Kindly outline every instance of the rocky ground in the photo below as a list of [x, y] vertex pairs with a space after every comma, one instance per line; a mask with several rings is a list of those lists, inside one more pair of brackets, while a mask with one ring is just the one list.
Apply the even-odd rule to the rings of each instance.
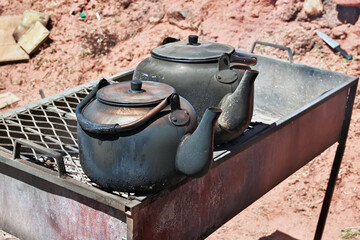
[[[0, 0], [0, 15], [21, 14], [28, 9], [44, 12], [51, 15], [50, 37], [28, 62], [5, 64], [0, 65], [0, 93], [12, 92], [22, 100], [2, 110], [2, 112], [40, 99], [40, 88], [48, 96], [104, 76], [109, 76], [134, 67], [168, 36], [184, 39], [190, 34], [197, 34], [201, 40], [214, 41], [229, 44], [237, 48], [249, 51], [253, 42], [257, 40], [288, 46], [293, 50], [295, 62], [356, 76], [360, 74], [360, 32], [359, 9], [355, 7], [341, 7], [329, 0], [324, 0], [324, 9], [321, 15], [309, 17], [304, 12], [303, 1], [293, 0], [152, 0], [56, 0], [38, 1], [22, 0], [14, 1]], [[333, 146], [290, 177], [211, 235], [208, 239], [312, 239], [320, 210], [336, 146]], [[357, 93], [347, 146], [325, 230], [324, 239], [360, 238], [360, 193], [359, 189], [360, 177], [359, 147], [360, 137], [360, 112], [359, 91]], [[346, 60], [338, 53], [333, 52], [313, 31], [323, 30], [341, 44], [342, 48], [354, 56], [352, 61]], [[265, 47], [256, 47], [255, 52], [285, 59], [288, 58], [286, 52]], [[85, 13], [86, 17], [81, 19], [80, 12]]]

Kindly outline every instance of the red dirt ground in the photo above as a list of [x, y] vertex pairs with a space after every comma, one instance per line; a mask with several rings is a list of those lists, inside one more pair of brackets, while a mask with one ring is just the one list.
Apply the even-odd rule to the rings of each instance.
[[[323, 16], [308, 18], [302, 9], [303, 1], [293, 0], [166, 0], [120, 0], [116, 1], [88, 0], [54, 0], [40, 1], [20, 0], [16, 1], [0, 0], [0, 15], [22, 14], [24, 10], [30, 9], [51, 14], [50, 39], [26, 62], [0, 65], [0, 93], [10, 91], [17, 95], [21, 101], [0, 111], [2, 112], [40, 99], [39, 90], [43, 90], [46, 97], [101, 77], [109, 76], [134, 67], [143, 59], [148, 56], [151, 49], [159, 45], [165, 36], [169, 36], [184, 39], [190, 34], [198, 34], [201, 40], [214, 41], [229, 44], [237, 48], [249, 51], [252, 43], [257, 40], [288, 46], [293, 50], [295, 62], [356, 76], [360, 74], [360, 33], [359, 8], [337, 6], [330, 0], [324, 2]], [[336, 146], [334, 145], [208, 237], [210, 239], [312, 239], [314, 234]], [[350, 130], [344, 157], [328, 218], [323, 239], [344, 239], [344, 230], [353, 231], [352, 239], [360, 238], [356, 233], [360, 225], [360, 148], [360, 104], [358, 91], [356, 97]], [[346, 60], [326, 46], [313, 30], [324, 30], [341, 44], [342, 48], [353, 55], [353, 61]], [[255, 52], [282, 58], [286, 58], [286, 53], [260, 46]], [[79, 15], [83, 11], [86, 15], [85, 20], [80, 20]], [[100, 14], [101, 20], [97, 20], [96, 13]]]

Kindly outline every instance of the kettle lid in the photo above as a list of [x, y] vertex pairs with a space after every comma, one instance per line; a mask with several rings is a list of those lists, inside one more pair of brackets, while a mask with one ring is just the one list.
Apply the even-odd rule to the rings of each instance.
[[166, 84], [157, 82], [148, 81], [132, 80], [131, 82], [127, 81], [109, 85], [100, 89], [96, 95], [97, 100], [105, 104], [117, 106], [131, 107], [138, 106], [148, 106], [153, 104], [157, 104], [175, 92], [174, 88]]
[[212, 42], [198, 42], [198, 36], [194, 35], [190, 35], [187, 42], [185, 41], [179, 41], [173, 42], [154, 48], [151, 52], [151, 56], [155, 58], [167, 61], [182, 62], [206, 62], [217, 61], [223, 53], [232, 54], [235, 50], [233, 47], [229, 45]]

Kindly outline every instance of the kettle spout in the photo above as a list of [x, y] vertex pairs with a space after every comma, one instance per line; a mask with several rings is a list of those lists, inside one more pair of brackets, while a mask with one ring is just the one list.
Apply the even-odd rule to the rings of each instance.
[[254, 86], [254, 82], [258, 74], [258, 71], [249, 69], [245, 71], [244, 75], [235, 91], [231, 94], [224, 96], [219, 105], [223, 112], [219, 118], [216, 124], [215, 131], [215, 144], [219, 144], [227, 142], [241, 135], [241, 134], [247, 127], [250, 122], [253, 112]]
[[218, 118], [222, 111], [220, 108], [211, 107], [206, 110], [201, 121], [196, 129], [193, 134], [189, 134], [184, 137], [177, 150], [175, 164], [176, 169], [185, 175], [193, 177], [200, 177], [206, 174], [212, 165], [213, 159], [214, 133], [215, 125]]

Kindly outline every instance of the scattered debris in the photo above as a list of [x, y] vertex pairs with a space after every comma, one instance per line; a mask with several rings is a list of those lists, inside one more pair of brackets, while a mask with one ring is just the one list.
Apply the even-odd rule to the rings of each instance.
[[183, 11], [179, 11], [179, 15], [180, 13], [184, 19], [188, 17], [190, 15], [190, 11], [186, 10], [181, 10]]
[[39, 48], [39, 47], [48, 37], [50, 32], [38, 21], [19, 39], [18, 43], [29, 55]]
[[20, 100], [17, 96], [10, 92], [6, 92], [1, 94], [0, 95], [0, 109], [1, 109], [16, 102], [20, 101]]
[[305, 12], [307, 16], [318, 16], [322, 15], [322, 14], [324, 7], [322, 1], [323, 0], [305, 0], [303, 6], [304, 12]]
[[356, 227], [348, 227], [341, 230], [341, 236], [346, 239], [354, 239], [358, 237], [356, 236], [360, 236], [360, 227], [358, 226]]
[[46, 98], [45, 97], [45, 95], [42, 89], [41, 90], [40, 88], [39, 93], [42, 99]]
[[89, 50], [89, 54], [93, 57], [108, 54], [111, 50], [111, 48], [115, 46], [119, 40], [117, 35], [118, 34], [114, 33], [113, 34], [106, 30], [102, 33], [86, 33], [85, 37], [86, 41], [86, 44], [82, 47]]
[[184, 20], [189, 14], [189, 12], [185, 10], [176, 10], [174, 11], [170, 11], [167, 13], [168, 17], [176, 20]]
[[260, 13], [259, 9], [252, 9], [250, 16], [253, 18], [258, 18]]
[[314, 46], [315, 43], [312, 37], [313, 36], [309, 36], [305, 35], [294, 40], [293, 50], [293, 54], [305, 54], [305, 53], [310, 51]]
[[98, 12], [96, 12], [96, 16], [99, 21], [101, 20], [100, 16]]
[[164, 14], [154, 14], [149, 17], [149, 22], [153, 23], [157, 23], [161, 21], [161, 20], [164, 16]]
[[347, 32], [346, 32], [348, 28], [347, 25], [340, 25], [340, 26], [332, 28], [331, 30], [332, 36], [336, 39], [345, 39], [347, 36]]
[[283, 21], [287, 22], [292, 21], [296, 19], [297, 15], [302, 9], [302, 4], [295, 4], [295, 3], [290, 5], [285, 8], [282, 9], [284, 10], [280, 12], [279, 16]]

